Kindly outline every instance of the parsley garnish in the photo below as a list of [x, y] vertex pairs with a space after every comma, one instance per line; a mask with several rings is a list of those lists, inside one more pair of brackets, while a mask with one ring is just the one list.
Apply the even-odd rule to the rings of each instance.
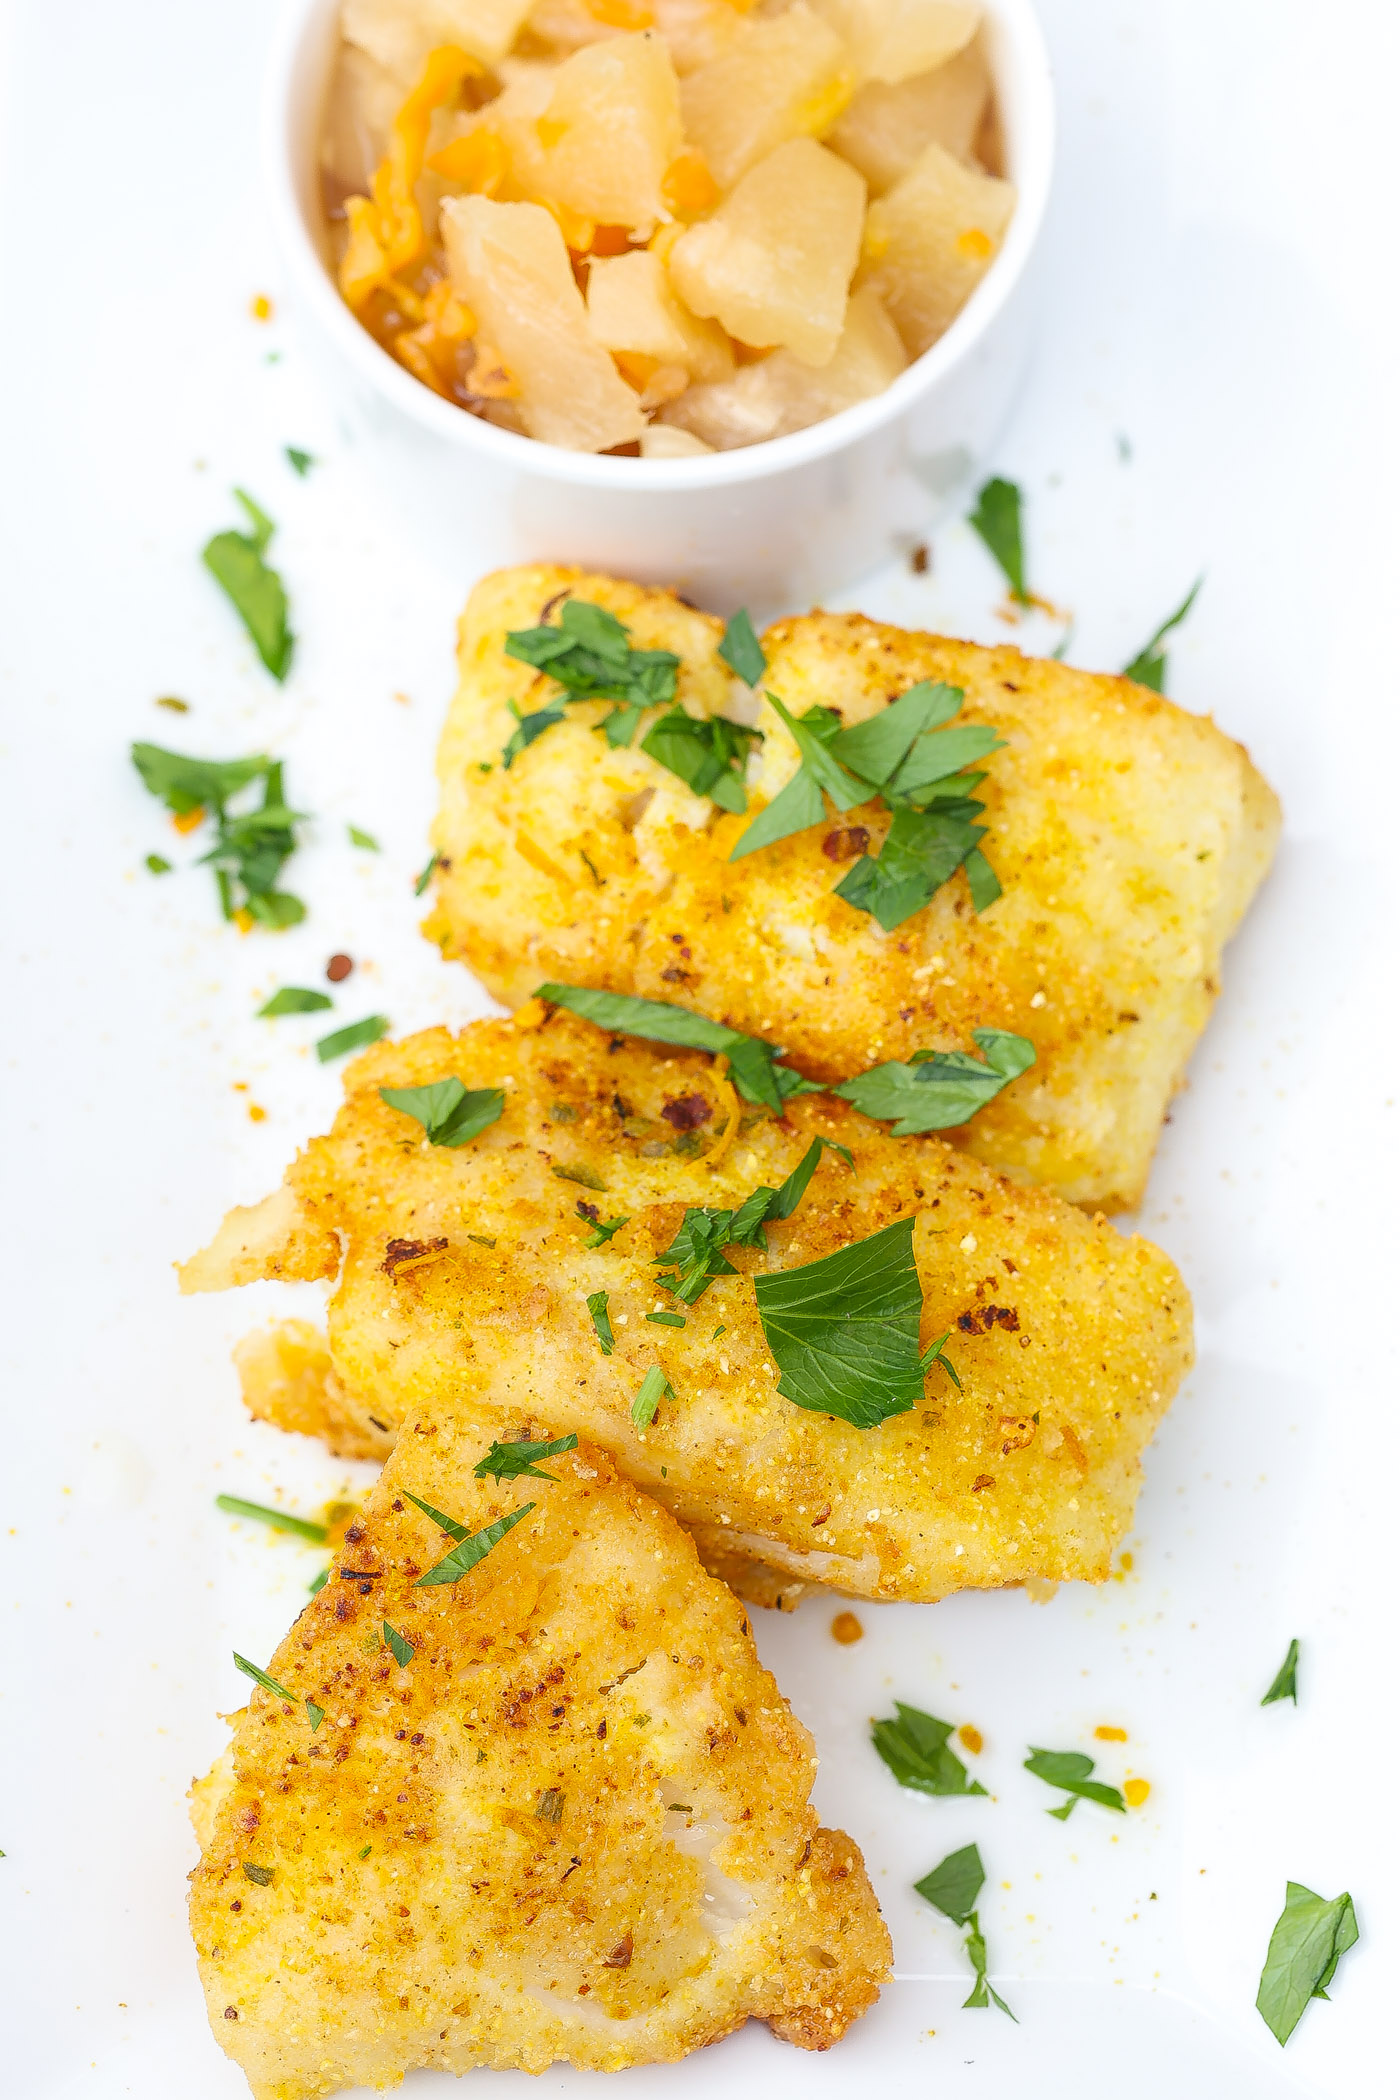
[[1095, 1802], [1117, 1812], [1126, 1813], [1124, 1797], [1118, 1789], [1092, 1780], [1089, 1775], [1094, 1771], [1094, 1760], [1078, 1751], [1058, 1752], [1033, 1747], [1023, 1767], [1053, 1787], [1065, 1789], [1068, 1797], [1059, 1807], [1048, 1810], [1048, 1814], [1059, 1820], [1067, 1820], [1081, 1798]]
[[505, 1096], [503, 1088], [468, 1089], [458, 1077], [450, 1078], [416, 1088], [380, 1088], [380, 1098], [391, 1108], [406, 1114], [421, 1124], [431, 1145], [455, 1149], [469, 1142], [497, 1121], [503, 1113]]
[[607, 1356], [613, 1353], [615, 1342], [608, 1312], [608, 1294], [606, 1290], [600, 1290], [586, 1296], [586, 1306], [603, 1354]]
[[351, 823], [347, 828], [349, 840], [355, 846], [364, 850], [378, 852], [382, 850], [378, 842], [374, 837]]
[[535, 1461], [577, 1449], [578, 1434], [571, 1432], [553, 1441], [518, 1441], [504, 1443], [493, 1441], [486, 1455], [473, 1469], [475, 1478], [494, 1478], [498, 1483], [506, 1478], [525, 1477], [556, 1481], [558, 1476], [538, 1470]]
[[430, 857], [424, 868], [416, 879], [414, 889], [415, 896], [421, 897], [424, 893], [438, 863], [439, 857], [435, 851]]
[[409, 1494], [408, 1499], [412, 1500], [457, 1541], [450, 1553], [418, 1580], [415, 1586], [454, 1584], [472, 1569], [520, 1522], [537, 1506], [532, 1502], [487, 1525], [474, 1535], [467, 1535], [463, 1529]]
[[1023, 606], [1032, 602], [1026, 589], [1022, 532], [1022, 494], [1017, 484], [995, 476], [986, 482], [979, 493], [976, 508], [968, 515], [968, 522], [982, 539], [1006, 578], [1012, 599]]
[[656, 1265], [671, 1272], [658, 1280], [686, 1305], [694, 1305], [716, 1278], [737, 1273], [722, 1251], [728, 1245], [767, 1246], [763, 1225], [770, 1219], [784, 1220], [792, 1214], [804, 1194], [827, 1141], [818, 1136], [779, 1189], [761, 1186], [736, 1210], [691, 1206], [670, 1246], [654, 1260]]
[[[305, 1702], [312, 1734], [316, 1732], [324, 1719], [325, 1709], [309, 1698]], [[324, 1578], [319, 1586], [324, 1586]]]
[[717, 652], [721, 659], [750, 687], [756, 686], [767, 667], [767, 659], [757, 638], [747, 608], [741, 608], [729, 619]]
[[697, 794], [706, 796], [719, 807], [734, 814], [743, 814], [748, 806], [743, 774], [750, 746], [762, 740], [762, 732], [721, 717], [694, 718], [678, 706], [654, 723], [639, 748], [682, 780]]
[[1000, 895], [1000, 886], [978, 845], [986, 829], [975, 821], [985, 813], [974, 792], [986, 775], [964, 770], [1002, 745], [994, 730], [984, 725], [945, 726], [963, 705], [960, 689], [923, 680], [876, 716], [844, 730], [835, 711], [817, 706], [795, 720], [773, 692], [767, 696], [799, 746], [800, 769], [734, 845], [731, 861], [824, 820], [826, 795], [844, 812], [878, 795], [894, 815], [880, 855], [862, 854], [834, 891], [849, 904], [872, 915], [889, 931], [923, 907], [960, 866], [966, 866], [975, 909], [981, 911]]
[[[215, 845], [201, 860], [213, 865], [224, 917], [231, 920], [240, 910], [270, 929], [278, 930], [300, 922], [306, 912], [300, 900], [275, 888], [281, 869], [296, 847], [294, 827], [303, 817], [285, 806], [281, 764], [264, 756], [225, 762], [189, 758], [143, 741], [132, 744], [131, 757], [146, 787], [179, 818], [207, 810], [214, 814], [218, 827]], [[262, 805], [241, 814], [230, 814], [227, 804], [237, 793], [259, 779], [263, 784]]]
[[726, 1056], [734, 1085], [744, 1101], [782, 1113], [784, 1101], [798, 1094], [825, 1091], [821, 1087], [774, 1061], [781, 1053], [766, 1043], [669, 1003], [552, 982], [538, 986], [535, 996], [552, 1005], [561, 1006], [607, 1030]]
[[1135, 658], [1124, 667], [1123, 675], [1159, 693], [1163, 693], [1167, 667], [1167, 651], [1161, 646], [1167, 636], [1184, 621], [1190, 612], [1204, 580], [1202, 575], [1193, 585], [1179, 607], [1162, 624]]
[[576, 1206], [576, 1215], [590, 1228], [582, 1244], [585, 1250], [592, 1249], [607, 1242], [631, 1220], [628, 1216], [617, 1215], [607, 1220], [599, 1220], [593, 1213], [596, 1207], [579, 1202]]
[[228, 530], [212, 537], [203, 550], [203, 560], [240, 616], [266, 668], [280, 682], [286, 678], [291, 663], [295, 639], [289, 630], [287, 597], [280, 577], [262, 558], [276, 530], [272, 522], [247, 493], [235, 487], [234, 494], [249, 520], [250, 532]]
[[329, 1534], [325, 1525], [301, 1518], [282, 1510], [261, 1505], [231, 1495], [221, 1494], [215, 1498], [216, 1508], [225, 1513], [254, 1520], [317, 1544], [324, 1544]]
[[314, 1597], [324, 1588], [329, 1578], [330, 1569], [326, 1568], [319, 1571], [308, 1586], [308, 1593]]
[[687, 1324], [685, 1316], [664, 1310], [647, 1313], [644, 1317], [647, 1322], [658, 1324], [672, 1328], [684, 1329]]
[[936, 1796], [984, 1796], [987, 1790], [969, 1776], [965, 1767], [947, 1745], [954, 1726], [896, 1701], [896, 1719], [878, 1719], [871, 1724], [874, 1748], [901, 1785]]
[[674, 1390], [660, 1367], [654, 1365], [647, 1370], [631, 1405], [631, 1418], [638, 1428], [644, 1428], [652, 1422], [662, 1398], [675, 1399]]
[[754, 1276], [755, 1295], [767, 1342], [781, 1373], [777, 1390], [799, 1406], [869, 1428], [910, 1409], [922, 1398], [926, 1371], [941, 1358], [941, 1342], [920, 1356], [919, 1333], [922, 1297], [912, 1246], [914, 1220], [911, 1216], [815, 1262], [797, 1268]]
[[388, 1031], [391, 1024], [383, 1015], [373, 1015], [317, 1040], [316, 1049], [318, 1060], [325, 1063], [379, 1041]]
[[[263, 1688], [287, 1704], [295, 1706], [297, 1699], [268, 1674], [235, 1650], [233, 1656], [237, 1668]], [[318, 1728], [324, 1712], [309, 1699], [305, 1703], [313, 1732]]]
[[502, 750], [503, 770], [509, 770], [515, 759], [547, 730], [565, 719], [563, 708], [552, 705], [523, 715], [513, 700], [506, 704], [518, 725]]
[[1346, 1892], [1329, 1901], [1291, 1880], [1286, 1886], [1286, 1902], [1271, 1937], [1256, 1999], [1257, 2009], [1281, 2045], [1287, 2042], [1312, 1997], [1325, 1999], [1341, 1956], [1357, 1943], [1359, 1934], [1352, 1897]]
[[968, 1932], [965, 1945], [974, 1973], [974, 1987], [963, 2009], [984, 2009], [993, 2003], [1011, 2018], [1016, 2017], [989, 1983], [986, 1945], [975, 1906], [986, 1876], [975, 1843], [949, 1855], [914, 1887], [930, 1904]]
[[311, 467], [317, 463], [314, 456], [302, 449], [288, 445], [284, 449], [287, 460], [299, 477], [305, 478]]
[[278, 989], [257, 1011], [257, 1017], [268, 1018], [326, 1010], [333, 1006], [333, 999], [318, 990], [292, 986]]
[[415, 1653], [414, 1646], [385, 1620], [382, 1624], [382, 1633], [385, 1643], [390, 1649], [397, 1664], [401, 1667], [407, 1667], [411, 1662]]
[[153, 853], [146, 856], [144, 865], [151, 874], [158, 875], [173, 871], [173, 864], [160, 855]]
[[972, 1034], [983, 1058], [960, 1052], [916, 1052], [908, 1063], [888, 1062], [830, 1089], [867, 1117], [894, 1122], [892, 1134], [901, 1137], [961, 1126], [1007, 1085], [1036, 1062], [1036, 1052], [1029, 1039], [1000, 1029], [976, 1028]]
[[547, 728], [564, 719], [564, 706], [575, 701], [609, 699], [618, 703], [599, 726], [612, 746], [630, 745], [644, 711], [674, 702], [680, 658], [668, 650], [637, 650], [630, 645], [627, 628], [612, 613], [588, 601], [567, 599], [561, 607], [558, 624], [510, 632], [505, 639], [505, 654], [544, 672], [566, 690], [564, 698], [531, 716], [517, 716], [518, 728], [502, 754], [505, 766]]
[[556, 1177], [597, 1192], [605, 1193], [607, 1186], [595, 1168], [585, 1163], [574, 1162], [570, 1163], [556, 1163], [551, 1166], [551, 1173]]
[[1299, 1641], [1295, 1638], [1291, 1640], [1283, 1663], [1260, 1704], [1264, 1706], [1290, 1698], [1296, 1706], [1298, 1702], [1297, 1675], [1300, 1651]]

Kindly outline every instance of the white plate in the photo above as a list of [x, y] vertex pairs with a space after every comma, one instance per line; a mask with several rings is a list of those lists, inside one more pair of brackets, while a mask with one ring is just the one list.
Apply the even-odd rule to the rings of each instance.
[[[739, 2097], [881, 2092], [1235, 2100], [1303, 2091], [1355, 2100], [1391, 2091], [1397, 1872], [1392, 1539], [1400, 1461], [1395, 1354], [1396, 777], [1393, 283], [1395, 14], [1375, 0], [1316, 11], [1220, 0], [1053, 0], [1065, 158], [1046, 248], [1051, 297], [1037, 375], [996, 461], [1029, 491], [1032, 583], [1079, 614], [1074, 661], [1121, 664], [1203, 567], [1209, 582], [1172, 658], [1175, 694], [1247, 740], [1289, 809], [1279, 869], [1228, 961], [1225, 995], [1165, 1138], [1142, 1222], [1181, 1261], [1197, 1298], [1202, 1361], [1151, 1454], [1128, 1579], [1034, 1607], [1019, 1593], [869, 1610], [863, 1644], [838, 1649], [823, 1605], [759, 1625], [762, 1648], [822, 1749], [819, 1805], [866, 1847], [905, 1978], [839, 2050], [814, 2061], [752, 2030], [678, 2068], [623, 2077], [636, 2100], [727, 2088]], [[362, 960], [336, 1004], [343, 1020], [382, 1008], [401, 1030], [483, 1011], [485, 1000], [414, 933], [436, 729], [451, 685], [452, 622], [471, 577], [388, 518], [317, 399], [292, 313], [255, 325], [249, 297], [279, 289], [251, 169], [267, 5], [62, 9], [27, 0], [10, 9], [11, 112], [4, 128], [5, 702], [5, 1346], [9, 1405], [0, 1560], [0, 1972], [7, 2097], [179, 2100], [244, 2090], [207, 2034], [184, 1924], [185, 1787], [223, 1740], [214, 1712], [243, 1697], [228, 1651], [270, 1652], [316, 1561], [213, 1512], [219, 1489], [315, 1505], [347, 1472], [241, 1417], [226, 1351], [284, 1292], [180, 1303], [169, 1271], [233, 1202], [260, 1195], [335, 1104], [339, 1078], [308, 1055], [318, 1021], [250, 1018], [275, 982], [312, 982], [336, 947]], [[126, 764], [133, 735], [221, 756], [264, 746], [287, 758], [290, 794], [318, 820], [294, 870], [311, 918], [279, 941], [220, 928], [206, 871], [150, 879], [141, 859], [172, 836]], [[238, 480], [272, 511], [302, 642], [285, 691], [262, 673], [196, 558]], [[1252, 2009], [1259, 1967], [1287, 1877], [1355, 1896], [1363, 1940], [1283, 2055]], [[897, 1695], [983, 1729], [989, 1802], [927, 1802], [897, 1790], [866, 1745], [866, 1719]], [[883, 573], [850, 595], [872, 613], [994, 637], [991, 569], [961, 523], [938, 531], [931, 574]], [[957, 2009], [967, 1986], [956, 1933], [908, 1892], [913, 1877], [974, 1836], [987, 1862], [993, 1975], [1022, 2022]], [[1027, 1743], [1080, 1744], [1100, 1721], [1130, 1730], [1101, 1766], [1152, 1780], [1148, 1806], [1120, 1822], [1086, 1806], [1062, 1826], [1020, 1764]], [[1303, 1639], [1302, 1708], [1256, 1705], [1292, 1634]], [[556, 2072], [502, 2092], [583, 2093], [584, 2080]], [[322, 462], [303, 484], [281, 460], [288, 441]], [[348, 819], [383, 839], [378, 859], [343, 842]], [[151, 706], [162, 691], [193, 702], [185, 719]]]

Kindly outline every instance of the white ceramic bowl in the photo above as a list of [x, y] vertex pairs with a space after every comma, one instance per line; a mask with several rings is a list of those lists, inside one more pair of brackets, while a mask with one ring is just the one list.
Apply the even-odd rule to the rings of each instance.
[[1048, 200], [1053, 155], [1054, 111], [1048, 58], [1030, 0], [987, 0], [988, 30], [1008, 167], [1019, 197], [1004, 245], [967, 305], [943, 337], [880, 395], [798, 433], [694, 460], [650, 461], [575, 453], [500, 430], [434, 396], [373, 341], [344, 306], [327, 267], [317, 168], [321, 115], [335, 42], [339, 0], [293, 0], [272, 62], [265, 148], [271, 199], [298, 301], [332, 352], [323, 367], [378, 482], [439, 553], [477, 569], [530, 559], [561, 560], [671, 585], [721, 612], [744, 602], [757, 611], [810, 603], [909, 545], [996, 437], [1020, 381], [1030, 344], [1032, 307], [1027, 271]]

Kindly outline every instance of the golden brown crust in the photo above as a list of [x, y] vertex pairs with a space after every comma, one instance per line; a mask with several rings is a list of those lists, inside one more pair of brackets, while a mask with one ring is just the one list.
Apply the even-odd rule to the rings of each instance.
[[[923, 1599], [1027, 1578], [1103, 1580], [1138, 1493], [1141, 1454], [1191, 1357], [1189, 1298], [1166, 1256], [1041, 1190], [1015, 1187], [935, 1138], [898, 1140], [829, 1096], [799, 1099], [782, 1122], [756, 1113], [716, 1165], [703, 1155], [720, 1126], [716, 1069], [702, 1053], [663, 1053], [558, 1012], [536, 1029], [501, 1020], [375, 1046], [346, 1071], [346, 1106], [289, 1172], [300, 1210], [345, 1244], [344, 1269], [329, 1310], [330, 1355], [349, 1402], [393, 1423], [455, 1414], [506, 1436], [519, 1419], [586, 1435], [685, 1522], [729, 1535], [731, 1555], [776, 1569], [780, 1577], [883, 1598]], [[867, 1431], [800, 1409], [779, 1394], [749, 1274], [810, 1261], [913, 1213], [927, 1343], [947, 1330], [963, 1389], [931, 1370], [922, 1407]], [[715, 1281], [677, 1332], [645, 1317], [670, 1305], [654, 1267], [690, 1204], [735, 1208], [756, 1185], [778, 1186], [819, 1133], [851, 1149], [855, 1170], [827, 1151], [794, 1217], [768, 1229], [769, 1251], [732, 1249], [736, 1275]], [[449, 1076], [506, 1093], [502, 1120], [458, 1150], [427, 1144], [417, 1123], [382, 1103], [379, 1087], [425, 1084]], [[641, 1430], [629, 1410], [647, 1368], [662, 1366], [677, 1395]], [[631, 1222], [591, 1251], [579, 1204]], [[604, 1289], [617, 1346], [603, 1355], [585, 1304]], [[397, 1241], [429, 1249], [432, 1258], [392, 1262]], [[677, 1135], [675, 1104], [709, 1119]]]
[[[1242, 749], [1213, 726], [1130, 681], [843, 615], [817, 614], [781, 622], [766, 634], [767, 683], [797, 713], [818, 702], [860, 721], [918, 679], [947, 680], [966, 692], [964, 719], [992, 724], [1007, 742], [988, 765], [986, 849], [1006, 894], [978, 918], [961, 872], [891, 936], [832, 894], [843, 868], [823, 850], [829, 835], [862, 825], [877, 848], [889, 819], [877, 803], [732, 864], [727, 857], [748, 819], [723, 815], [638, 750], [611, 751], [592, 729], [605, 704], [580, 704], [504, 771], [497, 760], [514, 723], [506, 702], [537, 708], [550, 681], [503, 656], [503, 636], [568, 588], [619, 613], [642, 645], [670, 647], [682, 656], [681, 696], [694, 713], [722, 712], [731, 702], [713, 651], [720, 627], [660, 592], [560, 568], [502, 571], [476, 588], [462, 621], [461, 682], [439, 749], [441, 804], [433, 839], [444, 861], [426, 932], [512, 1006], [550, 977], [669, 1000], [780, 1044], [813, 1077], [837, 1079], [920, 1048], [968, 1048], [974, 1026], [1009, 1028], [1034, 1040], [1039, 1062], [956, 1139], [1000, 1170], [1053, 1185], [1072, 1200], [1110, 1208], [1139, 1202], [1163, 1115], [1218, 991], [1221, 952], [1268, 867], [1278, 830], [1278, 804]], [[754, 802], [776, 794], [797, 763], [788, 733], [766, 705]]]
[[336, 1376], [324, 1335], [309, 1323], [291, 1319], [250, 1332], [232, 1352], [243, 1402], [251, 1415], [286, 1432], [309, 1435], [323, 1441], [336, 1457], [383, 1461], [393, 1449], [397, 1427], [374, 1416], [371, 1406], [349, 1394]]
[[[547, 1461], [553, 1481], [476, 1481], [482, 1434], [424, 1419], [403, 1440], [342, 1548], [330, 1583], [308, 1606], [267, 1666], [291, 1703], [258, 1689], [236, 1721], [231, 1752], [197, 1790], [202, 1857], [192, 1878], [191, 1917], [213, 2030], [263, 2100], [309, 2100], [348, 2085], [388, 2085], [411, 2067], [543, 2069], [554, 2060], [602, 2070], [675, 2059], [755, 2016], [801, 2047], [824, 2048], [873, 2002], [889, 1969], [889, 1941], [855, 1845], [819, 1827], [809, 1803], [813, 1746], [756, 1656], [742, 1606], [699, 1569], [692, 1544], [670, 1518], [588, 1448]], [[409, 1491], [474, 1531], [533, 1502], [533, 1509], [458, 1583], [424, 1588], [417, 1581], [450, 1547]], [[386, 1624], [414, 1650], [402, 1668], [387, 1645]]]

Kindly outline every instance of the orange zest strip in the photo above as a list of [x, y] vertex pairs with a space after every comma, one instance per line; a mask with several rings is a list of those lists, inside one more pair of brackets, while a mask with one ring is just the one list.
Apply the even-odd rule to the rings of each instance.
[[730, 1148], [738, 1131], [740, 1119], [740, 1109], [737, 1094], [728, 1077], [728, 1059], [721, 1054], [716, 1059], [710, 1075], [727, 1118], [725, 1125], [716, 1142], [705, 1156], [705, 1165], [716, 1168]]
[[339, 271], [340, 288], [348, 304], [357, 311], [376, 290], [387, 289], [394, 277], [420, 260], [425, 246], [424, 228], [413, 190], [422, 172], [432, 113], [455, 95], [466, 76], [484, 71], [479, 62], [456, 46], [437, 47], [428, 57], [421, 79], [403, 103], [391, 126], [388, 153], [371, 180], [371, 199], [347, 198], [345, 208], [352, 235]]

